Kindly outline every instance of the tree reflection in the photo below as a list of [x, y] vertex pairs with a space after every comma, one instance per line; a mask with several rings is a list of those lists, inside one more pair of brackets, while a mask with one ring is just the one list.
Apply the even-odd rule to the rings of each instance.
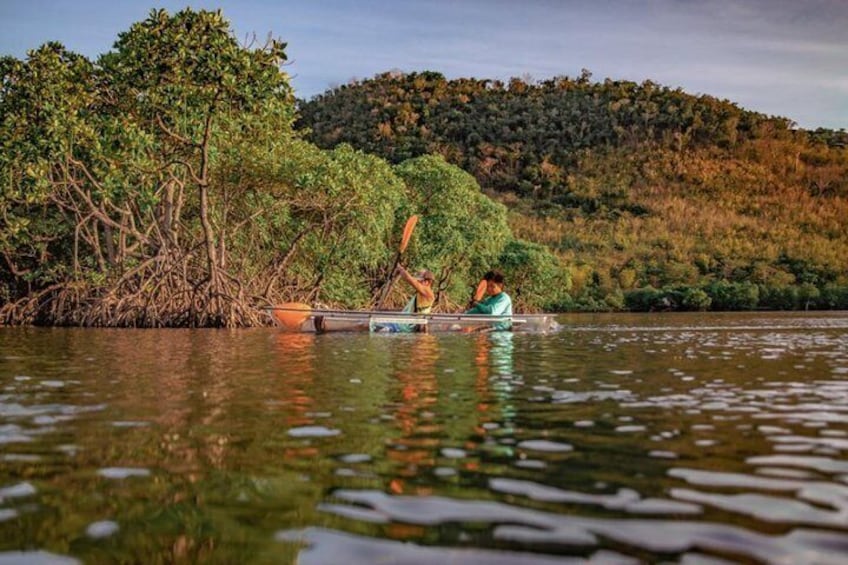
[[[315, 349], [316, 335], [311, 333], [298, 333], [280, 332], [275, 337], [276, 352], [279, 366], [279, 373], [277, 395], [277, 402], [287, 407], [283, 421], [286, 428], [310, 425], [316, 423], [313, 414], [315, 401], [311, 392], [314, 386], [316, 354]], [[285, 449], [285, 458], [309, 458], [318, 456], [318, 448], [308, 445], [294, 447], [290, 446]]]
[[[394, 416], [400, 430], [401, 436], [395, 439], [389, 439], [388, 459], [401, 465], [396, 476], [389, 481], [389, 491], [398, 494], [408, 491], [407, 481], [418, 475], [420, 466], [432, 467], [435, 463], [435, 453], [441, 444], [438, 436], [441, 426], [434, 417], [434, 411], [438, 398], [438, 385], [436, 377], [436, 366], [439, 356], [439, 345], [437, 336], [422, 333], [409, 342], [409, 354], [407, 362], [396, 369], [395, 376], [400, 386], [398, 393], [397, 406]], [[428, 494], [433, 490], [429, 487], [414, 489], [417, 494]]]
[[285, 421], [286, 426], [300, 426], [313, 423], [313, 419], [307, 413], [314, 408], [314, 400], [310, 392], [313, 385], [315, 370], [315, 334], [307, 333], [293, 333], [279, 332], [275, 338], [276, 352], [279, 366], [278, 393], [278, 401], [291, 406], [291, 410], [287, 414]]
[[[480, 425], [501, 420], [505, 423], [510, 422], [515, 415], [515, 409], [511, 402], [511, 395], [512, 385], [507, 381], [513, 376], [513, 332], [491, 332], [478, 335], [474, 343], [475, 347], [475, 363], [477, 370], [475, 387], [478, 397], [477, 410], [480, 420]], [[490, 414], [490, 408], [496, 403], [501, 406], [501, 413], [496, 415]], [[481, 433], [486, 433], [482, 427], [477, 427]]]
[[516, 411], [512, 402], [513, 352], [512, 334], [508, 331], [469, 336], [458, 344], [470, 354], [463, 356], [474, 364], [463, 366], [450, 362], [451, 372], [441, 375], [442, 391], [437, 368], [440, 353], [438, 337], [432, 335], [418, 336], [409, 346], [408, 357], [398, 356], [404, 363], [394, 373], [399, 385], [394, 405], [394, 417], [401, 437], [388, 438], [387, 458], [396, 464], [386, 488], [394, 494], [431, 494], [433, 490], [429, 474], [438, 466], [458, 465], [466, 471], [477, 472], [480, 466], [479, 438], [486, 438], [492, 428], [511, 430]]

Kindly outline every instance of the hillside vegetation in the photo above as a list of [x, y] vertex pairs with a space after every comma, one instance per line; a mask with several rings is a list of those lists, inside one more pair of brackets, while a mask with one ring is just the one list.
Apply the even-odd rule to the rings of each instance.
[[339, 87], [300, 104], [297, 124], [317, 146], [329, 148], [343, 142], [396, 163], [432, 152], [471, 173], [485, 191], [508, 206], [514, 236], [550, 247], [567, 268], [571, 286], [562, 309], [653, 309], [848, 308], [848, 135], [843, 131], [796, 129], [788, 118], [769, 117], [710, 96], [695, 96], [650, 82], [594, 81], [586, 70], [577, 78], [560, 77], [532, 84], [516, 78], [507, 83], [473, 79], [446, 80], [440, 73], [389, 73]]

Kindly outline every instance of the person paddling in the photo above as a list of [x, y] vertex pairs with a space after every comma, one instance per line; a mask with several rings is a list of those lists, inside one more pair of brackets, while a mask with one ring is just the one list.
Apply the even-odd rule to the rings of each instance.
[[[414, 276], [405, 269], [402, 265], [398, 265], [396, 271], [415, 291], [401, 312], [416, 314], [430, 314], [435, 300], [435, 294], [433, 288], [435, 277], [429, 270], [421, 270]], [[426, 325], [420, 324], [390, 323], [370, 325], [371, 331], [408, 333], [418, 331], [426, 331]]]
[[[495, 316], [512, 316], [512, 303], [511, 298], [504, 290], [504, 285], [505, 279], [503, 273], [499, 270], [491, 270], [486, 273], [482, 279], [486, 281], [485, 292], [486, 296], [484, 298], [476, 297], [472, 302], [472, 307], [465, 311], [466, 314], [485, 314]], [[492, 329], [501, 330], [507, 330], [511, 329], [511, 322], [502, 322], [494, 325]]]
[[402, 265], [398, 265], [397, 272], [416, 292], [410, 299], [403, 311], [403, 312], [424, 314], [430, 313], [435, 301], [435, 294], [433, 289], [434, 275], [428, 270], [421, 270], [414, 276], [407, 271]]

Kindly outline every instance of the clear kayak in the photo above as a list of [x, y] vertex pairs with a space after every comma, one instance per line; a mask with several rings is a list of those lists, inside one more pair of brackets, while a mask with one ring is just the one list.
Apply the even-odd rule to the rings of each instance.
[[267, 311], [277, 326], [292, 331], [324, 333], [342, 331], [405, 332], [495, 331], [500, 330], [543, 332], [555, 331], [558, 327], [554, 314], [514, 314], [510, 316], [497, 316], [477, 314], [452, 313], [442, 313], [420, 314], [386, 311], [366, 311], [313, 309], [304, 305], [292, 303], [268, 308]]

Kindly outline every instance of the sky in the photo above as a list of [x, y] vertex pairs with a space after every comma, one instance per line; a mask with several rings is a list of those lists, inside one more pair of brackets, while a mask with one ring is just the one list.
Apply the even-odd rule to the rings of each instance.
[[245, 0], [235, 1], [53, 0], [0, 0], [0, 54], [25, 59], [27, 51], [53, 40], [92, 59], [110, 50], [118, 35], [159, 7], [174, 12], [186, 7], [222, 10], [239, 39], [275, 37], [288, 43], [288, 66], [297, 97], [307, 99], [332, 87], [390, 70], [440, 72], [448, 78], [470, 77], [508, 80], [511, 76], [538, 81], [556, 76], [579, 76], [582, 69], [589, 69], [594, 80], [648, 80], [693, 94], [707, 94], [734, 102], [745, 109], [786, 117], [805, 128], [848, 128], [848, 0]]

